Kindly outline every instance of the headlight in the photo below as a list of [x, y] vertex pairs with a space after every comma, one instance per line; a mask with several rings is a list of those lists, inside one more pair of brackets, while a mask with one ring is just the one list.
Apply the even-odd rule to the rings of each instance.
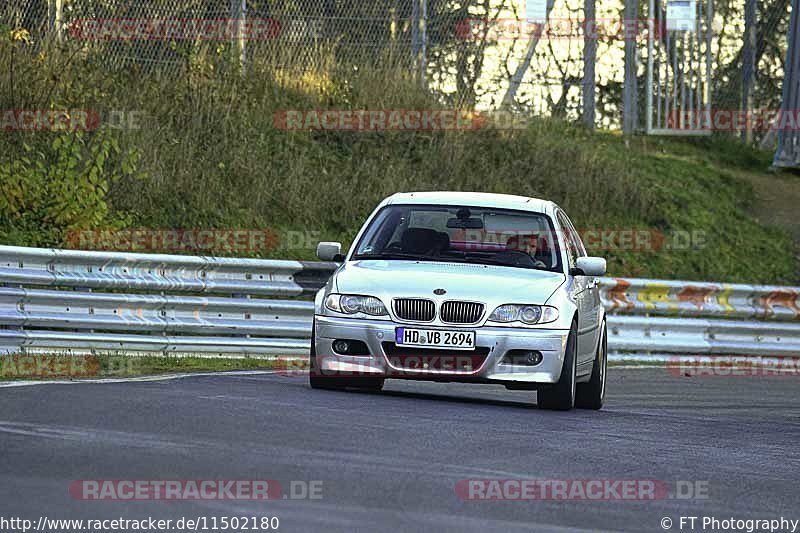
[[325, 301], [325, 305], [328, 309], [339, 313], [348, 314], [353, 314], [362, 313], [374, 316], [382, 316], [389, 315], [383, 303], [377, 298], [370, 296], [352, 295], [330, 294]]
[[498, 307], [489, 317], [489, 321], [504, 323], [517, 322], [522, 322], [529, 325], [539, 324], [552, 322], [558, 319], [559, 314], [556, 308], [549, 306], [528, 305], [520, 304], [506, 304]]

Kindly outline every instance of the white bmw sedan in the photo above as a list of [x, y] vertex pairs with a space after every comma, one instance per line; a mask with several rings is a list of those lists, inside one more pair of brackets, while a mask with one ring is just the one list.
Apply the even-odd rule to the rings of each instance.
[[582, 242], [566, 213], [552, 202], [517, 196], [476, 193], [429, 192], [396, 194], [384, 200], [367, 219], [349, 251], [343, 255], [341, 243], [319, 243], [317, 253], [321, 260], [342, 262], [325, 287], [316, 295], [310, 366], [310, 386], [317, 389], [355, 388], [380, 390], [386, 378], [502, 384], [512, 390], [536, 390], [539, 408], [567, 410], [574, 407], [600, 409], [604, 401], [607, 363], [606, 321], [596, 278], [605, 274], [606, 264], [603, 258], [588, 257]]

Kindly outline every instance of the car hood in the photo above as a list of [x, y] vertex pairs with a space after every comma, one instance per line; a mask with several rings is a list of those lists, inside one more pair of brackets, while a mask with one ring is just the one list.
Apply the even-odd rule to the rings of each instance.
[[[422, 297], [435, 300], [458, 300], [475, 301], [498, 305], [508, 303], [544, 304], [566, 279], [563, 274], [538, 270], [488, 265], [407, 261], [395, 260], [361, 260], [346, 263], [337, 273], [335, 279], [335, 289], [338, 293], [371, 295], [380, 298], [387, 304], [395, 297]], [[438, 296], [433, 293], [437, 289], [447, 290], [446, 294]]]

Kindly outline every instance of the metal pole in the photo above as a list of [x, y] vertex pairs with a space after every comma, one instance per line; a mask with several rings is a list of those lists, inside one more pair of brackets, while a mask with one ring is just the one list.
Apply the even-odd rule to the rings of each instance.
[[236, 29], [234, 35], [232, 35], [232, 51], [236, 59], [239, 63], [242, 73], [244, 73], [246, 66], [246, 37], [245, 33], [246, 15], [246, 0], [231, 0], [230, 5], [230, 10], [232, 22]]
[[672, 39], [673, 50], [672, 53], [672, 105], [673, 113], [677, 118], [677, 120], [672, 121], [682, 129], [683, 129], [683, 111], [678, 102], [678, 94], [679, 88], [678, 84], [680, 80], [680, 72], [678, 58], [679, 52], [680, 32], [674, 32]]
[[241, 0], [241, 13], [239, 30], [240, 40], [240, 48], [241, 52], [240, 61], [242, 73], [245, 73], [247, 65], [246, 47], [247, 47], [246, 41], [250, 37], [245, 34], [247, 19], [247, 0]]
[[[691, 122], [691, 117], [686, 115], [687, 108], [686, 101], [686, 81], [687, 73], [685, 68], [681, 68], [680, 85], [680, 93], [681, 125], [681, 129], [686, 128], [686, 118]], [[683, 31], [681, 37], [681, 58], [682, 62], [686, 62], [687, 55], [686, 51], [687, 45], [687, 32]], [[691, 62], [688, 67], [689, 75], [691, 72]]]
[[706, 15], [706, 96], [706, 100], [705, 104], [706, 112], [706, 127], [712, 130], [712, 96], [713, 92], [712, 73], [712, 55], [713, 33], [713, 18], [714, 14], [713, 9], [713, 0], [708, 0]]
[[[634, 133], [638, 120], [637, 114], [638, 98], [637, 77], [638, 63], [636, 39], [631, 38], [629, 34], [625, 40], [624, 46], [625, 54], [624, 82], [623, 95], [623, 134], [630, 134]], [[624, 17], [623, 24], [630, 24], [637, 20], [638, 12], [637, 0], [625, 0]]]
[[773, 167], [798, 167], [800, 163], [800, 146], [797, 128], [786, 127], [787, 115], [791, 113], [797, 114], [796, 110], [800, 104], [800, 40], [797, 35], [800, 30], [800, 0], [793, 0], [788, 39], [788, 46], [783, 87], [783, 97], [780, 114], [778, 118], [778, 145], [773, 162]]
[[749, 143], [752, 142], [752, 126], [749, 118], [752, 111], [753, 99], [753, 90], [755, 74], [755, 68], [757, 37], [756, 32], [757, 0], [746, 0], [745, 7], [745, 30], [743, 50], [742, 93], [741, 108], [746, 119], [746, 127], [742, 134], [744, 140]]
[[61, 42], [63, 34], [63, 0], [48, 0], [48, 13], [49, 19], [48, 23], [51, 34], [55, 36], [57, 41]]
[[597, 42], [596, 13], [596, 0], [584, 0], [584, 16], [585, 20], [584, 37], [584, 68], [583, 91], [582, 97], [583, 103], [583, 119], [586, 125], [591, 129], [595, 129], [596, 101], [596, 84], [595, 73]]
[[665, 74], [664, 77], [664, 116], [667, 127], [671, 127], [674, 122], [674, 118], [671, 114], [670, 105], [673, 94], [672, 88], [674, 83], [674, 70], [670, 71], [670, 56], [672, 49], [672, 40], [669, 32], [666, 32], [666, 24], [662, 22], [662, 26], [666, 34], [665, 41], [665, 56], [663, 61]]
[[419, 35], [420, 43], [419, 66], [419, 80], [424, 87], [426, 83], [427, 57], [427, 0], [420, 0], [420, 5], [419, 9], [420, 13], [420, 18]]
[[688, 33], [689, 46], [688, 44], [688, 70], [687, 95], [689, 126], [690, 131], [695, 128], [694, 105], [694, 92], [693, 88], [696, 77], [696, 71], [694, 62], [695, 52], [695, 47], [694, 45], [696, 36], [694, 30]]
[[419, 41], [420, 19], [419, 7], [420, 0], [412, 0], [411, 25], [411, 47], [412, 57], [415, 64], [418, 64], [419, 58]]
[[649, 0], [648, 5], [648, 17], [647, 21], [648, 33], [648, 47], [646, 93], [646, 133], [649, 134], [653, 131], [653, 79], [654, 57], [654, 25], [655, 11], [654, 0]]
[[705, 80], [703, 77], [703, 56], [705, 37], [702, 31], [703, 25], [703, 15], [702, 0], [697, 3], [697, 21], [695, 27], [697, 33], [696, 62], [696, 71], [695, 75], [696, 81], [695, 92], [696, 126], [698, 130], [703, 130], [703, 107], [702, 90]]
[[56, 10], [55, 16], [56, 28], [56, 33], [57, 39], [60, 43], [63, 38], [63, 0], [55, 0]]
[[[502, 106], [506, 107], [511, 106], [514, 102], [517, 90], [521, 84], [525, 74], [529, 68], [541, 35], [546, 28], [537, 28], [536, 33], [531, 37], [523, 60], [518, 67], [510, 81], [508, 89], [504, 97]], [[553, 6], [555, 0], [547, 0], [546, 9], [546, 15], [548, 18]]]

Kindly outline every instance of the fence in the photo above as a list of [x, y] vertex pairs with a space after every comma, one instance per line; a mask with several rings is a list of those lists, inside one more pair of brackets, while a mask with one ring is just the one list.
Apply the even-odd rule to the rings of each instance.
[[[652, 55], [647, 45], [654, 30], [660, 30], [671, 1], [654, 0], [649, 10], [638, 0], [467, 0], [461, 3], [444, 0], [90, 0], [21, 0], [0, 7], [0, 26], [29, 28], [36, 44], [55, 37], [63, 44], [79, 47], [112, 65], [136, 62], [150, 68], [178, 72], [203, 52], [215, 54], [219, 46], [229, 44], [233, 55], [245, 65], [256, 62], [292, 72], [332, 67], [346, 73], [367, 63], [381, 67], [401, 66], [417, 73], [428, 88], [449, 104], [490, 108], [510, 103], [530, 113], [586, 121], [589, 125], [615, 129], [623, 125], [623, 107], [630, 131], [645, 129], [647, 91], [636, 88], [648, 87], [647, 61]], [[703, 97], [714, 110], [776, 110], [780, 105], [790, 0], [715, 0], [708, 70], [713, 82]], [[162, 35], [126, 38], [122, 22], [206, 21], [222, 19], [237, 21], [232, 34], [221, 40], [216, 33], [210, 40]], [[664, 78], [682, 80], [697, 69], [690, 63], [669, 75], [670, 63], [656, 59], [659, 74], [664, 67]], [[675, 57], [675, 44], [664, 40], [667, 57]], [[544, 12], [526, 8], [536, 5], [545, 6]], [[258, 23], [264, 32], [250, 33]]]
[[[24, 351], [78, 352], [107, 351], [183, 354], [303, 355], [308, 353], [314, 304], [296, 297], [311, 295], [324, 284], [337, 265], [330, 263], [92, 252], [0, 246], [0, 353]], [[601, 282], [603, 302], [608, 312], [609, 349], [622, 355], [715, 354], [765, 356], [800, 356], [800, 288], [604, 278]], [[265, 299], [264, 295], [296, 299]]]

